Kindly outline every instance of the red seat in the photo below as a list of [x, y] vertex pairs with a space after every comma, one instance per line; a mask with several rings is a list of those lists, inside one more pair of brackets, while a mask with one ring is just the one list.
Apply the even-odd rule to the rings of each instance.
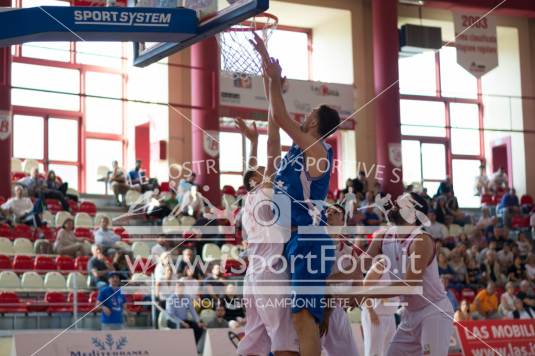
[[236, 191], [235, 190], [232, 186], [228, 185], [224, 185], [222, 189], [222, 194], [234, 196], [236, 195]]
[[10, 259], [9, 257], [4, 255], [0, 255], [0, 270], [12, 269], [12, 264]]
[[79, 256], [77, 257], [76, 257], [74, 262], [75, 264], [75, 268], [80, 271], [84, 272], [87, 271], [87, 266], [89, 258], [88, 256]]
[[228, 259], [227, 261], [226, 259], [223, 269], [223, 274], [225, 277], [236, 276], [243, 276], [246, 270], [246, 266], [243, 262], [243, 261]]
[[122, 238], [121, 239], [121, 240], [125, 240], [127, 243], [129, 239], [129, 235], [123, 227], [115, 227], [114, 229], [113, 227], [113, 232]]
[[144, 295], [139, 293], [134, 293], [136, 294], [129, 294], [125, 295], [126, 300], [127, 304], [126, 306], [128, 311], [131, 312], [136, 313], [140, 313], [144, 311], [145, 307], [142, 305], [137, 305], [134, 303], [138, 302], [142, 302], [144, 299]]
[[58, 271], [72, 271], [76, 270], [75, 264], [73, 259], [71, 257], [67, 256], [57, 256], [55, 261], [57, 266]]
[[83, 212], [87, 213], [91, 216], [93, 217], [96, 215], [97, 209], [94, 203], [86, 201], [82, 202], [81, 201], [79, 208], [79, 212]]
[[12, 231], [11, 227], [7, 224], [2, 223], [1, 225], [0, 223], [0, 237], [5, 237], [11, 239], [12, 239]]
[[[89, 295], [83, 292], [78, 292], [77, 295], [78, 312], [87, 313], [91, 311], [92, 311], [94, 304], [91, 304], [89, 300]], [[74, 302], [74, 296], [75, 296], [74, 292], [69, 292], [67, 299], [67, 303], [73, 304]]]
[[19, 297], [15, 293], [11, 292], [0, 292], [0, 313], [25, 313], [28, 311], [26, 305], [20, 301]]
[[529, 195], [526, 194], [521, 196], [520, 203], [521, 206], [526, 205], [534, 205], [534, 201], [532, 197]]
[[25, 172], [12, 172], [12, 182], [15, 182], [19, 180], [28, 176]]
[[448, 289], [450, 293], [454, 296], [457, 301], [460, 302], [461, 300], [461, 296], [459, 292], [454, 288], [450, 288]]
[[[43, 238], [48, 241], [53, 242], [56, 240], [56, 231], [52, 229], [49, 227], [42, 227], [41, 226], [40, 231], [43, 235]], [[37, 235], [38, 231], [36, 228], [36, 233]]]
[[483, 194], [481, 197], [481, 204], [490, 205], [494, 205], [494, 203], [492, 195], [488, 194]]
[[71, 214], [74, 215], [79, 212], [79, 207], [77, 202], [73, 200], [68, 200], [68, 202]]
[[55, 214], [63, 210], [63, 209], [59, 201], [55, 199], [46, 199], [47, 210], [51, 212], [49, 213]]
[[98, 291], [92, 291], [89, 296], [89, 303], [94, 306], [95, 305], [98, 303]]
[[34, 238], [33, 230], [30, 226], [22, 224], [20, 224], [15, 226], [12, 230], [12, 236], [14, 239], [19, 238], [27, 238], [31, 240], [35, 239]]
[[64, 294], [59, 292], [46, 292], [44, 297], [44, 301], [48, 304], [47, 311], [49, 313], [65, 313], [72, 312], [72, 306], [69, 305]]
[[38, 256], [35, 258], [34, 265], [34, 269], [37, 271], [55, 271], [56, 269], [56, 265], [54, 261], [51, 257], [45, 256]]
[[92, 231], [88, 228], [77, 228], [76, 227], [75, 232], [76, 237], [86, 239], [93, 240], [93, 235]]
[[472, 303], [475, 297], [475, 291], [469, 288], [463, 288], [461, 292], [461, 299], [466, 299], [468, 303]]
[[170, 187], [169, 182], [161, 182], [160, 185], [160, 191], [163, 192], [168, 192], [170, 191]]
[[33, 270], [34, 264], [33, 258], [30, 256], [17, 255], [14, 258], [12, 266], [13, 269], [20, 272], [29, 271]]

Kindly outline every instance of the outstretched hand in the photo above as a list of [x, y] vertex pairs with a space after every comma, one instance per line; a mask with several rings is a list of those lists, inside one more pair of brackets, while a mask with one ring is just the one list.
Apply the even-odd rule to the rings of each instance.
[[259, 136], [255, 121], [251, 126], [251, 127], [247, 126], [244, 121], [240, 118], [239, 118], [234, 119], [234, 120], [238, 128], [243, 135], [252, 142], [258, 142], [258, 136]]
[[253, 32], [254, 39], [250, 40], [249, 40], [255, 49], [259, 54], [261, 56], [262, 62], [265, 62], [269, 60], [269, 54], [264, 41], [256, 32]]

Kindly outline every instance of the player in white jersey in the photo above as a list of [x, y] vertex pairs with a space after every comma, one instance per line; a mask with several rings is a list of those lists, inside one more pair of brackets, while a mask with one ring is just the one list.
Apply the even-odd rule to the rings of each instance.
[[[320, 327], [322, 333], [321, 344], [323, 350], [327, 356], [349, 355], [358, 356], [358, 351], [357, 347], [349, 319], [346, 312], [338, 302], [335, 307], [326, 309], [329, 317], [325, 317]], [[360, 266], [357, 262], [357, 257], [352, 242], [348, 241], [342, 234], [333, 234], [336, 250], [335, 254], [336, 260], [333, 267], [330, 279], [337, 281], [341, 279], [353, 280], [362, 278], [362, 274], [360, 270]], [[339, 226], [344, 226], [345, 210], [341, 205], [336, 204], [329, 207], [326, 213], [328, 226], [334, 227]], [[341, 284], [347, 284], [345, 281]]]
[[[242, 225], [247, 241], [247, 252], [249, 263], [244, 281], [244, 297], [246, 301], [246, 317], [245, 334], [238, 346], [238, 353], [243, 356], [255, 355], [256, 356], [267, 355], [271, 352], [276, 356], [291, 356], [298, 355], [299, 347], [299, 341], [291, 319], [291, 309], [281, 304], [276, 304], [282, 298], [272, 293], [264, 294], [263, 288], [289, 285], [287, 271], [281, 271], [284, 245], [284, 232], [279, 229], [277, 225], [263, 223], [272, 221], [273, 215], [271, 202], [274, 194], [270, 177], [275, 173], [275, 165], [280, 156], [280, 138], [279, 129], [269, 114], [268, 125], [267, 169], [256, 167], [256, 160], [258, 137], [256, 126], [247, 127], [241, 119], [236, 121], [241, 131], [251, 142], [251, 152], [248, 163], [249, 167], [244, 177], [244, 184], [248, 192], [243, 208], [242, 217]], [[266, 75], [263, 83], [267, 86]]]
[[[364, 286], [370, 286], [370, 294], [373, 294], [373, 281], [380, 280], [385, 266], [390, 265], [387, 278], [392, 281], [389, 286], [422, 286], [422, 293], [418, 294], [406, 293], [400, 296], [401, 303], [404, 307], [401, 312], [401, 322], [391, 342], [387, 352], [387, 356], [408, 355], [414, 356], [421, 355], [443, 356], [448, 354], [449, 342], [453, 329], [453, 310], [439, 277], [434, 243], [431, 236], [422, 230], [421, 222], [426, 214], [428, 209], [425, 200], [415, 193], [405, 193], [397, 199], [393, 206], [389, 210], [389, 218], [395, 225], [386, 231], [383, 239], [374, 238], [366, 254], [372, 257], [383, 254], [387, 260], [375, 265], [367, 274]], [[380, 291], [375, 297], [391, 297], [393, 296]]]

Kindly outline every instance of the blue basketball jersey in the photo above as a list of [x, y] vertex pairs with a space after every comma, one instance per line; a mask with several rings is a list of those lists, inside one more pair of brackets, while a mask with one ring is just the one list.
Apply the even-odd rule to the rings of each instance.
[[[291, 225], [295, 227], [300, 226], [320, 225], [321, 226], [325, 225], [326, 218], [323, 212], [325, 201], [329, 188], [333, 157], [333, 152], [331, 146], [322, 141], [326, 151], [328, 164], [326, 171], [320, 177], [311, 177], [306, 169], [306, 165], [305, 156], [302, 150], [294, 143], [286, 155], [282, 158], [274, 183], [275, 190], [280, 194], [287, 194], [291, 202]], [[321, 212], [321, 215], [314, 218], [314, 212], [315, 208], [317, 212]]]

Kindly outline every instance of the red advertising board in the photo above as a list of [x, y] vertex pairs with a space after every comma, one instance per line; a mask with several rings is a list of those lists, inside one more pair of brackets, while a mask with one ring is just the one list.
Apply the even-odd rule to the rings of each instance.
[[464, 356], [492, 356], [496, 355], [505, 356], [535, 355], [535, 319], [530, 319], [526, 320], [497, 320], [475, 321], [456, 323], [457, 331]]

